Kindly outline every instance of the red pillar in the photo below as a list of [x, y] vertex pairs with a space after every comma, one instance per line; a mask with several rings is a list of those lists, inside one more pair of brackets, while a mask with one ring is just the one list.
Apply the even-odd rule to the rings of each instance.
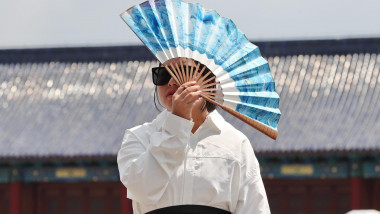
[[10, 214], [20, 214], [21, 208], [20, 209], [21, 203], [21, 198], [20, 200], [21, 194], [21, 183], [19, 182], [14, 182], [10, 184]]
[[351, 202], [351, 209], [363, 209], [361, 201], [362, 195], [363, 186], [363, 182], [362, 178], [358, 177], [355, 177], [350, 179], [350, 186], [351, 198], [350, 196]]
[[121, 194], [121, 214], [133, 214], [132, 203], [132, 202], [130, 199], [126, 198], [127, 192], [127, 191], [124, 185], [121, 182], [121, 186], [120, 188], [122, 189]]

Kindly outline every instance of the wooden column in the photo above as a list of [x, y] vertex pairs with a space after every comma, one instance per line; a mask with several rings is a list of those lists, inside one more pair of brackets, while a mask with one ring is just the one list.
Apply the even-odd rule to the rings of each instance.
[[350, 187], [350, 194], [351, 208], [352, 210], [357, 209], [362, 209], [363, 207], [362, 201], [363, 191], [362, 167], [362, 164], [359, 158], [359, 157], [353, 155], [350, 159]]
[[121, 199], [120, 197], [121, 203], [121, 214], [133, 214], [132, 203], [133, 202], [129, 199], [125, 197], [127, 196], [127, 191], [124, 185], [120, 182], [120, 188], [122, 189], [121, 194]]
[[363, 209], [361, 201], [363, 188], [363, 179], [360, 177], [355, 177], [350, 179], [350, 187], [351, 197], [350, 195], [351, 203], [351, 209]]
[[20, 200], [21, 194], [21, 183], [19, 182], [12, 182], [10, 185], [10, 201], [9, 199], [10, 205], [10, 214], [20, 214], [21, 198]]

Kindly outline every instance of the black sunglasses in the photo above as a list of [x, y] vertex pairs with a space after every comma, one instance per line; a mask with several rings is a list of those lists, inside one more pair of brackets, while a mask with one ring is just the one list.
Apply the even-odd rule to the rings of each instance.
[[170, 80], [171, 76], [164, 67], [155, 67], [153, 68], [152, 69], [152, 75], [153, 83], [158, 86], [166, 85]]
[[[153, 83], [158, 86], [162, 86], [168, 84], [171, 78], [171, 76], [167, 70], [166, 71], [165, 67], [156, 67], [152, 68], [152, 75]], [[191, 70], [192, 66], [188, 66], [189, 71]], [[200, 70], [202, 70], [203, 66], [202, 64], [199, 69]]]

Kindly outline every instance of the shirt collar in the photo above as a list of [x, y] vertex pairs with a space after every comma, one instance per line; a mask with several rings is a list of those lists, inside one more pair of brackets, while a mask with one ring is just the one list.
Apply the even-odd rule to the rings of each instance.
[[165, 109], [165, 110], [158, 114], [156, 118], [154, 119], [153, 124], [155, 124], [156, 128], [159, 129], [165, 121], [167, 116], [170, 112]]
[[[221, 130], [225, 121], [223, 117], [221, 116], [217, 110], [215, 110], [210, 113], [209, 113], [204, 122], [195, 134], [197, 134], [198, 131], [201, 131], [205, 129], [208, 131], [209, 130], [216, 133], [220, 133]], [[170, 114], [170, 112], [166, 110], [165, 110], [162, 112], [156, 117], [155, 122], [155, 123], [157, 127], [162, 125], [168, 114]]]
[[222, 128], [224, 121], [223, 117], [215, 110], [213, 112], [209, 113], [204, 122], [197, 130], [194, 134], [191, 134], [192, 137], [196, 139], [197, 142], [209, 136], [214, 135], [219, 135], [222, 129]]
[[225, 121], [223, 117], [216, 111], [218, 110], [215, 110], [210, 113], [209, 114], [206, 119], [204, 123], [208, 123], [210, 127], [211, 128], [218, 132], [220, 132], [222, 130], [222, 126]]

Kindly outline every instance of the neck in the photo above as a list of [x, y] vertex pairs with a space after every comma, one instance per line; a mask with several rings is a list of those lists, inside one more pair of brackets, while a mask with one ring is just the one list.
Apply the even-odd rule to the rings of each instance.
[[209, 113], [206, 108], [203, 112], [199, 110], [201, 109], [197, 109], [192, 112], [192, 117], [194, 124], [193, 128], [192, 129], [192, 133], [195, 133], [199, 127], [203, 124], [207, 117]]

